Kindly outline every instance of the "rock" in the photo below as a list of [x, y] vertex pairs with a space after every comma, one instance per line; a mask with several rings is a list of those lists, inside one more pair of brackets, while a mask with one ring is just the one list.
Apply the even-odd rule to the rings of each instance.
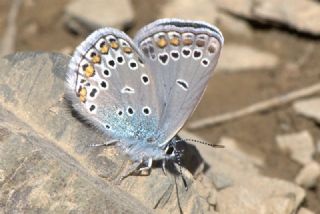
[[210, 23], [215, 23], [218, 15], [216, 8], [215, 2], [210, 0], [201, 0], [197, 1], [189, 0], [174, 0], [172, 1], [167, 1], [162, 8], [160, 13], [160, 17], [158, 18], [178, 18], [190, 20], [197, 20], [206, 21]]
[[218, 7], [233, 14], [239, 15], [248, 18], [254, 18], [252, 12], [253, 4], [252, 0], [216, 0], [217, 4]]
[[284, 151], [289, 152], [291, 159], [292, 159], [303, 165], [304, 165], [312, 161], [314, 153], [315, 153], [315, 148], [312, 137], [309, 133], [308, 131], [303, 131], [301, 132], [292, 134], [288, 134], [279, 136], [276, 137], [277, 145]]
[[[208, 168], [205, 172], [206, 176], [214, 181], [215, 186], [217, 181], [212, 177], [217, 176], [223, 177], [231, 182], [223, 188], [218, 188], [216, 205], [218, 213], [226, 213], [231, 214], [235, 213], [239, 214], [262, 213], [260, 214], [269, 213], [290, 214], [295, 212], [302, 202], [306, 193], [302, 188], [293, 183], [274, 178], [270, 178], [260, 175], [258, 167], [253, 159], [242, 158], [243, 153], [236, 148], [229, 149], [228, 145], [223, 149], [211, 149], [207, 146], [202, 144], [192, 143], [198, 150], [207, 164]], [[199, 137], [184, 131], [182, 131], [178, 134], [183, 138], [203, 140]]]
[[299, 185], [305, 188], [309, 189], [314, 187], [318, 184], [318, 180], [320, 176], [320, 164], [314, 161], [310, 162], [303, 167], [295, 179], [295, 182]]
[[[252, 37], [252, 32], [250, 28], [246, 22], [230, 15], [221, 11], [217, 10], [216, 1], [206, 0], [195, 1], [189, 0], [174, 0], [172, 1], [167, 1], [161, 9], [160, 13], [159, 18], [178, 18], [190, 20], [198, 20], [205, 21], [209, 23], [215, 24], [222, 29], [232, 33], [236, 35], [239, 35], [248, 37]], [[200, 6], [204, 4], [206, 6]]]
[[320, 141], [318, 140], [316, 144], [316, 152], [319, 153], [320, 153]]
[[290, 27], [302, 32], [310, 33], [316, 35], [320, 35], [320, 26], [318, 20], [320, 20], [320, 3], [313, 0], [282, 0], [271, 0], [267, 1], [259, 0], [254, 9], [254, 13], [259, 19], [266, 20], [271, 20], [279, 23], [288, 25]]
[[73, 51], [74, 51], [72, 47], [68, 46], [67, 46], [63, 48], [58, 51], [58, 52], [63, 54], [66, 55], [72, 55]]
[[220, 8], [234, 14], [245, 17], [245, 18], [265, 23], [268, 22], [282, 24], [295, 29], [298, 31], [316, 35], [320, 35], [320, 26], [317, 21], [320, 19], [320, 5], [318, 2], [311, 0], [272, 0], [268, 1], [258, 0], [247, 0], [243, 1], [235, 0], [218, 0], [217, 2]]
[[[0, 79], [0, 183], [0, 213], [11, 212], [15, 213], [34, 212], [49, 213], [174, 213], [179, 213], [179, 208], [185, 213], [210, 213], [207, 208], [212, 207], [209, 203], [215, 203], [216, 197], [216, 191], [208, 179], [194, 180], [193, 176], [186, 170], [182, 170], [190, 188], [186, 191], [180, 178], [171, 173], [165, 176], [160, 167], [152, 170], [150, 176], [131, 176], [119, 183], [119, 177], [130, 163], [125, 155], [113, 147], [105, 147], [91, 148], [87, 146], [92, 143], [103, 143], [108, 139], [85, 125], [73, 116], [63, 99], [64, 79], [70, 57], [59, 54], [36, 53], [30, 52], [12, 55], [0, 60], [0, 71], [7, 77]], [[207, 201], [211, 196], [211, 201]]]
[[226, 30], [229, 33], [231, 33], [238, 36], [250, 38], [253, 36], [253, 32], [248, 23], [241, 19], [237, 17], [235, 17], [227, 13], [219, 12], [218, 15], [216, 23], [222, 30], [222, 31]]
[[278, 65], [278, 58], [273, 54], [255, 49], [252, 47], [242, 45], [234, 44], [228, 44], [224, 46], [221, 55], [221, 57], [217, 66], [217, 71], [236, 72], [246, 70], [272, 69]]
[[[218, 195], [217, 208], [219, 213], [238, 214], [262, 214], [266, 213], [281, 214], [289, 214], [294, 213], [296, 207], [295, 200], [295, 195], [288, 193], [287, 195], [283, 194], [279, 195], [268, 191], [270, 195], [266, 194], [266, 189], [271, 185], [273, 181], [271, 180], [267, 182], [260, 186], [261, 185], [256, 186], [256, 183], [252, 184], [253, 186], [262, 188], [257, 191], [252, 188], [244, 187], [240, 185], [239, 186], [231, 187], [221, 191]], [[276, 190], [273, 185], [272, 189]], [[258, 180], [257, 183], [261, 183]], [[290, 189], [287, 190], [290, 191]]]
[[[1, 178], [0, 201], [0, 212], [21, 213], [29, 212], [56, 213], [103, 213], [107, 210], [112, 213], [132, 212], [137, 213], [152, 213], [151, 209], [127, 193], [98, 177], [96, 172], [92, 171], [95, 165], [87, 163], [87, 155], [94, 152], [85, 147], [88, 143], [97, 137], [93, 131], [81, 126], [68, 112], [64, 111], [65, 107], [61, 101], [63, 94], [63, 81], [69, 58], [58, 54], [20, 53], [0, 60], [1, 73], [6, 72], [6, 78], [0, 81], [0, 140], [0, 161]], [[49, 109], [54, 107], [58, 108], [57, 112], [50, 112]], [[112, 161], [109, 161], [110, 166], [115, 166]]]
[[312, 98], [300, 100], [294, 102], [293, 107], [296, 112], [308, 118], [310, 118], [314, 120], [319, 123], [320, 123], [320, 110], [319, 112], [320, 106], [320, 97], [315, 97], [317, 98]]
[[315, 214], [315, 213], [308, 209], [307, 208], [301, 207], [297, 213], [298, 214]]
[[305, 191], [292, 183], [278, 179], [265, 177], [260, 175], [254, 175], [238, 172], [238, 178], [234, 180], [234, 185], [221, 190], [218, 192], [217, 203], [217, 210], [221, 213], [229, 213], [227, 214], [240, 213], [246, 214], [249, 213], [277, 213], [282, 214], [286, 213], [290, 214], [294, 212], [303, 200], [305, 196]]
[[30, 22], [32, 23], [28, 23], [23, 30], [22, 34], [26, 37], [33, 36], [39, 32], [39, 25], [35, 22]]
[[218, 144], [221, 145], [222, 145], [236, 156], [237, 156], [237, 158], [254, 164], [261, 167], [264, 165], [264, 159], [261, 157], [256, 156], [248, 153], [243, 150], [239, 147], [237, 142], [233, 139], [228, 137], [221, 137], [221, 138]]
[[133, 21], [134, 15], [133, 9], [130, 0], [92, 0], [89, 2], [85, 0], [75, 0], [68, 4], [65, 11], [65, 21], [67, 26], [72, 30], [78, 33], [90, 32], [96, 29], [103, 27], [112, 27], [122, 29], [127, 26]]

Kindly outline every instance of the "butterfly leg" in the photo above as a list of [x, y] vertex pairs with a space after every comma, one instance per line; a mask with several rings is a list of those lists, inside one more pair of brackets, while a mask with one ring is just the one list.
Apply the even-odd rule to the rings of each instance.
[[167, 175], [166, 168], [166, 159], [163, 159], [162, 164], [162, 168], [164, 175]]
[[98, 144], [90, 144], [87, 146], [91, 147], [94, 147], [107, 146], [114, 144], [120, 141], [118, 140], [111, 140], [104, 143]]
[[139, 168], [138, 170], [141, 172], [144, 171], [149, 171], [151, 169], [153, 160], [151, 159], [153, 158], [149, 158], [148, 161], [148, 162], [147, 166]]
[[147, 166], [143, 167], [141, 166], [144, 164], [145, 160], [143, 158], [139, 161], [141, 162], [137, 162], [133, 164], [132, 165], [122, 177], [121, 175], [120, 181], [121, 181], [131, 175], [135, 173], [141, 173], [139, 172], [150, 170], [152, 166], [152, 158], [150, 158], [149, 157]]
[[144, 162], [143, 159], [139, 162], [136, 162], [132, 164], [128, 170], [121, 176], [120, 181], [121, 181], [131, 175], [135, 173], [140, 169]]

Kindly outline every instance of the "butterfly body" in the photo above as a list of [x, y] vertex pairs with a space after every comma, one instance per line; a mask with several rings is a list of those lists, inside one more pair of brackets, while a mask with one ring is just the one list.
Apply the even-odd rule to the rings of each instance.
[[218, 59], [223, 42], [223, 37], [220, 31], [215, 27], [206, 23], [173, 19], [164, 19], [153, 22], [141, 29], [133, 41], [124, 33], [112, 28], [106, 28], [95, 31], [77, 48], [71, 60], [66, 82], [66, 96], [71, 102], [74, 109], [89, 123], [104, 133], [109, 138], [117, 141], [116, 145], [129, 155], [134, 162], [151, 164], [153, 160], [164, 160], [173, 159], [176, 152], [176, 141], [174, 137], [192, 113], [199, 102]]

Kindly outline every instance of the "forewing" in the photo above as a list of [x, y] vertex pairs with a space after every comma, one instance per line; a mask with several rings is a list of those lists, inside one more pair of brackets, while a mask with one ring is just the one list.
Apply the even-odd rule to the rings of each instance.
[[141, 54], [127, 35], [120, 31], [110, 28], [105, 28], [96, 31], [87, 38], [76, 50], [71, 60], [67, 75], [66, 88], [66, 97], [72, 102], [72, 106], [78, 111], [83, 118], [112, 138], [127, 141], [132, 141], [144, 139], [154, 136], [159, 120], [159, 112], [158, 103], [155, 94], [155, 81], [145, 63]]
[[158, 144], [164, 145], [178, 132], [192, 113], [199, 102], [203, 94], [209, 80], [218, 61], [219, 56], [224, 40], [221, 32], [214, 26], [203, 22], [187, 21], [175, 19], [162, 19], [148, 25], [140, 30], [135, 38], [135, 43], [141, 50], [147, 63], [150, 67], [152, 74], [156, 80], [157, 91], [160, 107], [160, 115], [159, 130], [164, 139]]

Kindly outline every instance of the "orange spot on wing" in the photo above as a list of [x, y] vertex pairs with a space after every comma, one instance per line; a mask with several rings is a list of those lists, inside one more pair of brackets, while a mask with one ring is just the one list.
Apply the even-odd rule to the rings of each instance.
[[165, 38], [162, 37], [160, 38], [159, 39], [157, 42], [158, 47], [163, 48], [167, 45], [167, 42]]
[[79, 94], [78, 95], [81, 102], [85, 102], [86, 100], [87, 91], [85, 87], [82, 88], [82, 86], [79, 91]]
[[132, 48], [128, 47], [124, 47], [123, 50], [124, 52], [128, 54], [132, 53]]
[[105, 44], [101, 47], [101, 49], [100, 50], [102, 54], [107, 54], [109, 51], [109, 46]]
[[89, 65], [85, 67], [85, 76], [88, 77], [92, 77], [94, 75], [95, 71], [92, 65]]
[[95, 63], [100, 63], [101, 61], [101, 57], [98, 55], [96, 55], [92, 57], [92, 62]]
[[211, 53], [211, 54], [215, 53], [216, 49], [213, 45], [210, 45], [208, 49], [209, 53]]
[[197, 46], [200, 47], [204, 47], [205, 45], [205, 41], [203, 40], [197, 40], [196, 43]]
[[192, 39], [188, 38], [186, 38], [183, 40], [183, 44], [189, 46], [187, 45], [191, 45], [193, 43]]
[[178, 37], [174, 36], [172, 39], [171, 37], [170, 44], [174, 46], [178, 46], [180, 43], [180, 41]]
[[116, 41], [112, 41], [110, 45], [112, 49], [113, 48], [114, 49], [118, 49], [119, 47], [119, 45]]

